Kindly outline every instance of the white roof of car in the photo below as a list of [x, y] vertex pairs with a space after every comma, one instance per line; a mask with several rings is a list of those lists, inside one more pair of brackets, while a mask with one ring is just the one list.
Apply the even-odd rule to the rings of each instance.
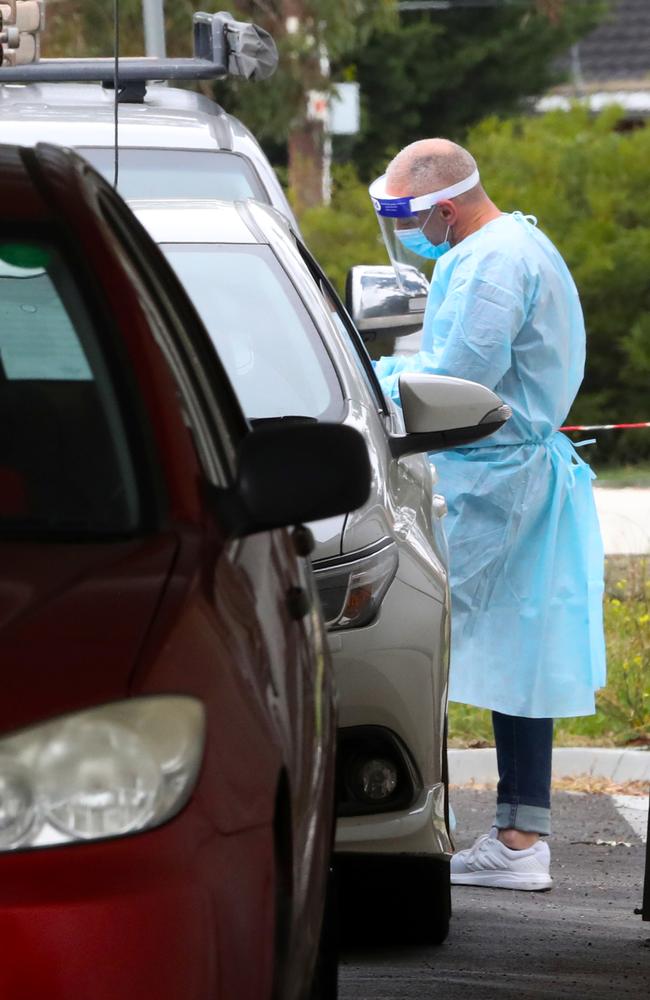
[[[289, 219], [297, 231], [299, 226], [270, 163], [255, 138], [240, 121], [204, 95], [159, 83], [148, 83], [143, 101], [119, 103], [118, 111], [120, 148], [129, 149], [211, 152], [228, 151], [240, 156], [250, 164], [260, 181], [263, 192], [271, 203]], [[0, 141], [19, 145], [32, 146], [39, 142], [49, 142], [81, 149], [114, 147], [114, 94], [112, 90], [93, 83], [3, 84], [0, 78]]]
[[[95, 84], [1, 84], [0, 89], [0, 125], [11, 123], [9, 142], [30, 146], [41, 140], [76, 147], [109, 146], [113, 144], [114, 128], [114, 91]], [[212, 102], [197, 94], [160, 84], [148, 85], [143, 103], [120, 103], [118, 111], [120, 145], [127, 147], [208, 150], [231, 149], [238, 132], [247, 137], [248, 133], [237, 121]]]
[[256, 244], [260, 242], [245, 220], [246, 206], [244, 202], [235, 203], [216, 200], [180, 200], [129, 201], [130, 207], [155, 241], [159, 243], [223, 243]]

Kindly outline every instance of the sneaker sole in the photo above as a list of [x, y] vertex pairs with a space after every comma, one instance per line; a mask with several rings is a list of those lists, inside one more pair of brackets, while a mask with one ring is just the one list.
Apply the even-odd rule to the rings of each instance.
[[537, 875], [533, 874], [522, 875], [518, 876], [512, 873], [495, 872], [483, 872], [456, 874], [451, 874], [451, 885], [466, 885], [527, 891], [547, 891], [553, 888], [553, 881], [551, 877], [542, 873]]

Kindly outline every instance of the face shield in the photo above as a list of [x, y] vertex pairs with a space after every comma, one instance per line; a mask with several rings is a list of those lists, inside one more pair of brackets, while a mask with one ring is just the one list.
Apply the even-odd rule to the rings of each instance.
[[[437, 203], [454, 198], [474, 188], [480, 181], [479, 171], [475, 170], [470, 176], [455, 184], [431, 193], [415, 197], [397, 197], [386, 195], [386, 175], [382, 175], [370, 185], [369, 192], [377, 215], [381, 233], [400, 286], [407, 295], [412, 291], [421, 294], [415, 272], [424, 273], [430, 280], [434, 261], [450, 247], [444, 242], [435, 246], [422, 232]], [[442, 232], [441, 239], [447, 241], [447, 236]]]

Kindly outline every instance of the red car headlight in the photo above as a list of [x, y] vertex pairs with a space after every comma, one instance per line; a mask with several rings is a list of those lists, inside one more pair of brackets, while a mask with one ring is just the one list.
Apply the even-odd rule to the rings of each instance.
[[68, 715], [0, 740], [0, 851], [45, 846], [124, 835], [160, 825], [183, 808], [195, 784], [203, 753], [205, 724], [203, 705], [195, 699], [185, 696], [164, 695], [131, 699]]

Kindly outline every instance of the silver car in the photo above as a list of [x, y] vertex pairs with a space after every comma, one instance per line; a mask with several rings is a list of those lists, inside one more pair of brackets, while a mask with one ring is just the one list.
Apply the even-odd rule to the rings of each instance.
[[[254, 198], [277, 208], [298, 228], [293, 213], [267, 157], [250, 131], [237, 119], [208, 98], [193, 92], [154, 83], [133, 103], [119, 103], [119, 150], [118, 191], [126, 198], [149, 198], [188, 197], [234, 199]], [[0, 69], [0, 133], [2, 141], [30, 147], [39, 142], [50, 142], [74, 148], [112, 183], [114, 176], [114, 93], [97, 83], [44, 83], [2, 84], [3, 73]]]
[[449, 922], [449, 860], [451, 848], [446, 812], [445, 729], [449, 643], [449, 604], [446, 545], [441, 522], [446, 509], [443, 498], [434, 494], [434, 473], [423, 452], [477, 438], [498, 428], [507, 415], [498, 398], [486, 388], [460, 380], [408, 374], [401, 382], [403, 413], [384, 398], [361, 340], [331, 287], [281, 215], [255, 202], [231, 204], [195, 200], [132, 203], [131, 207], [167, 256], [200, 312], [251, 423], [328, 420], [347, 423], [363, 432], [370, 454], [374, 482], [368, 504], [353, 514], [313, 524], [313, 562], [333, 651], [339, 695], [338, 807], [336, 848], [350, 902], [363, 898], [365, 912], [381, 913], [384, 927], [431, 941], [444, 940]]

